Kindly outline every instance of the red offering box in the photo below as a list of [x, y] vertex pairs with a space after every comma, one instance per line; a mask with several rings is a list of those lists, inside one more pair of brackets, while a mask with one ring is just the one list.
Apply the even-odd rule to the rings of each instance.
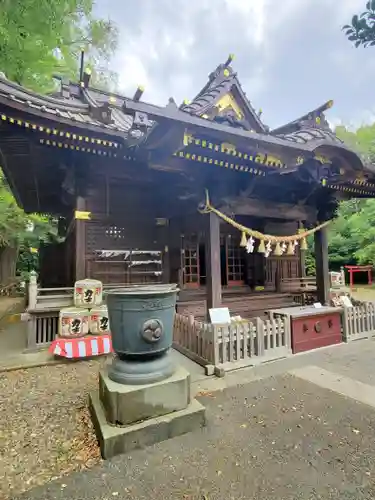
[[309, 306], [307, 307], [296, 307], [274, 310], [270, 311], [271, 318], [281, 317], [287, 317], [290, 322], [291, 334], [291, 345], [293, 353], [297, 353], [309, 351], [318, 348], [338, 344], [342, 342], [341, 320], [342, 308], [324, 307], [317, 308]]

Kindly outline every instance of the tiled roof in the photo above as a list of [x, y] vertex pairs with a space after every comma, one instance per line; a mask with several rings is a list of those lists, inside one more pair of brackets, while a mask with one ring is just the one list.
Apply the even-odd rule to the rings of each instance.
[[275, 136], [289, 141], [290, 141], [302, 144], [305, 144], [313, 140], [321, 140], [330, 141], [339, 145], [344, 143], [329, 129], [314, 127], [305, 127], [290, 133], [284, 134], [278, 134]]
[[[123, 102], [108, 105], [111, 115], [111, 123], [106, 123], [93, 117], [92, 106], [82, 101], [82, 97], [72, 96], [68, 98], [49, 96], [41, 96], [14, 83], [0, 76], [0, 96], [10, 101], [9, 105], [11, 106], [11, 102], [25, 106], [32, 111], [41, 112], [48, 119], [55, 119], [64, 118], [71, 121], [73, 126], [75, 124], [82, 126], [89, 125], [97, 128], [101, 130], [105, 129], [126, 134], [131, 127], [133, 121], [132, 117], [123, 113], [121, 109]], [[101, 96], [99, 103], [101, 104], [108, 103], [109, 96], [105, 96], [98, 91], [90, 92], [94, 97]]]
[[325, 116], [323, 112], [332, 107], [334, 101], [328, 101], [316, 109], [315, 109], [307, 113], [301, 117], [278, 128], [271, 131], [271, 135], [290, 141], [302, 144], [306, 144], [314, 140], [323, 140], [331, 142], [337, 145], [342, 145], [343, 143], [330, 128]]
[[331, 100], [325, 103], [317, 108], [310, 111], [297, 119], [290, 122], [274, 129], [270, 133], [273, 135], [289, 134], [297, 131], [305, 127], [312, 127], [322, 129], [329, 129], [329, 125], [325, 117], [324, 112], [329, 109], [333, 106], [333, 101]]
[[218, 81], [214, 80], [208, 87], [205, 91], [200, 93], [196, 97], [191, 103], [182, 105], [181, 109], [192, 114], [199, 115], [203, 114], [217, 102], [219, 98], [226, 94], [231, 89], [233, 82], [233, 77], [219, 79]]

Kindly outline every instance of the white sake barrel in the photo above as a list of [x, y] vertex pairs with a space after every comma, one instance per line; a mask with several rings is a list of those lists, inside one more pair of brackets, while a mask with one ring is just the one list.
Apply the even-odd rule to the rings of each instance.
[[77, 338], [82, 337], [88, 334], [89, 330], [89, 310], [71, 307], [61, 309], [59, 315], [59, 324], [58, 333], [60, 337], [65, 338]]
[[84, 280], [80, 280], [75, 283], [74, 292], [74, 303], [76, 307], [89, 307], [89, 308], [102, 305], [103, 293], [103, 286], [101, 282], [97, 280], [86, 279]]
[[95, 334], [97, 335], [110, 333], [108, 311], [107, 306], [103, 305], [102, 306], [93, 308], [90, 310], [89, 323], [89, 330], [91, 334]]

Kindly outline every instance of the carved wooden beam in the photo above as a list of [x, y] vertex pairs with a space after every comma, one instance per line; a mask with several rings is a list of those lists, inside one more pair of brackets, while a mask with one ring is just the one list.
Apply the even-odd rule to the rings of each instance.
[[245, 215], [263, 218], [269, 218], [295, 220], [316, 220], [316, 209], [312, 207], [304, 205], [296, 205], [280, 203], [268, 203], [258, 199], [252, 198], [243, 198], [239, 197], [230, 200], [228, 199], [225, 200], [226, 204], [217, 208], [224, 213], [233, 213], [237, 215]]

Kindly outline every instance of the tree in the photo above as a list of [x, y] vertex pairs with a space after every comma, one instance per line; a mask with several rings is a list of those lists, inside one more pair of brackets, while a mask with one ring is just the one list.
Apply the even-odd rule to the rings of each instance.
[[37, 250], [42, 242], [49, 242], [58, 241], [56, 222], [48, 216], [37, 214], [26, 214], [17, 204], [12, 194], [4, 176], [0, 169], [0, 284], [3, 284], [15, 277], [18, 261], [18, 270], [21, 275], [33, 269], [38, 270], [38, 265]]
[[[341, 202], [338, 208], [335, 220], [329, 225], [328, 232], [328, 247], [330, 270], [338, 270], [343, 266], [349, 264], [357, 264], [357, 259], [356, 252], [358, 249], [358, 240], [353, 236], [355, 225], [352, 217], [357, 213], [364, 201], [353, 199]], [[308, 238], [308, 249], [306, 253], [306, 271], [308, 275], [315, 275], [314, 236]]]
[[[371, 229], [375, 222], [375, 199], [352, 199], [347, 201], [341, 202], [337, 212], [337, 217], [330, 228], [329, 235], [329, 257], [332, 267], [339, 267], [346, 264], [356, 264], [375, 263], [375, 245], [372, 241], [375, 235], [375, 230]], [[350, 147], [359, 153], [365, 162], [375, 162], [375, 124], [366, 126], [362, 126], [355, 131], [350, 131], [343, 126], [335, 128], [336, 135]]]
[[354, 15], [350, 25], [345, 25], [343, 29], [349, 40], [354, 43], [355, 47], [363, 46], [366, 47], [375, 45], [375, 0], [369, 0], [366, 4], [366, 9], [361, 15]]
[[351, 236], [356, 247], [354, 255], [359, 264], [370, 264], [375, 265], [375, 199], [370, 199], [364, 201], [359, 211], [353, 214], [350, 221], [351, 227]]
[[[331, 224], [329, 232], [329, 260], [333, 269], [338, 269], [342, 266], [348, 264], [357, 264], [358, 239], [357, 237], [356, 216], [360, 211], [366, 200], [351, 199], [340, 204], [337, 211], [337, 217]], [[368, 200], [371, 202], [374, 200]]]
[[346, 127], [342, 126], [336, 127], [335, 132], [338, 137], [349, 147], [359, 153], [365, 162], [375, 163], [375, 124], [360, 127], [355, 131], [349, 131]]
[[[375, 199], [351, 199], [340, 203], [337, 212], [337, 216], [329, 227], [329, 260], [331, 269], [336, 270], [347, 264], [375, 264]], [[355, 150], [363, 157], [364, 161], [375, 163], [375, 124], [367, 126], [362, 126], [354, 132], [342, 126], [335, 129], [336, 135], [350, 147]], [[310, 238], [306, 259], [306, 267], [308, 274], [315, 275], [315, 262], [313, 244], [313, 238]]]
[[[118, 32], [116, 26], [109, 20], [95, 18], [93, 11], [94, 0], [0, 0], [0, 70], [11, 80], [40, 92], [47, 92], [54, 89], [53, 76], [57, 74], [73, 80], [77, 80], [80, 55], [81, 50], [85, 50], [87, 65], [93, 69], [105, 67], [116, 49], [118, 40]], [[100, 81], [104, 81], [100, 70], [93, 72], [93, 78], [97, 74], [101, 75]]]

